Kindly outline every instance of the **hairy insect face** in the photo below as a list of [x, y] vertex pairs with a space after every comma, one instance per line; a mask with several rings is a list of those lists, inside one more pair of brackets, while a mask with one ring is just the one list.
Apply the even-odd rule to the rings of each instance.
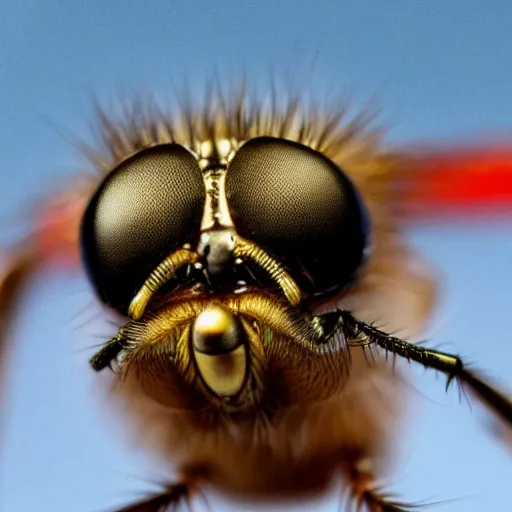
[[[289, 404], [297, 400], [325, 398], [341, 388], [345, 348], [343, 336], [331, 336], [335, 327], [329, 316], [314, 316], [312, 302], [337, 295], [352, 281], [364, 258], [368, 234], [367, 215], [355, 187], [342, 170], [324, 155], [300, 143], [276, 137], [257, 137], [245, 140], [215, 138], [195, 142], [193, 147], [177, 144], [163, 144], [145, 149], [122, 161], [103, 181], [87, 208], [82, 225], [82, 253], [90, 278], [103, 302], [133, 319], [120, 332], [118, 351], [124, 372], [136, 367], [143, 384], [160, 402], [189, 409], [213, 404], [228, 411]], [[107, 362], [103, 357], [95, 362], [98, 369]]]
[[[343, 125], [344, 109], [324, 116], [292, 100], [283, 108], [249, 102], [243, 92], [235, 96], [213, 95], [202, 110], [185, 109], [173, 119], [150, 103], [135, 103], [117, 120], [99, 111], [101, 151], [87, 150], [87, 155], [101, 174], [100, 182], [87, 189], [87, 204], [81, 217], [80, 246], [85, 269], [100, 300], [127, 320], [90, 361], [96, 372], [110, 366], [115, 370], [115, 393], [140, 442], [177, 469], [178, 478], [161, 493], [122, 509], [126, 512], [170, 510], [205, 483], [232, 494], [254, 497], [291, 497], [324, 491], [337, 473], [358, 509], [404, 512], [412, 508], [383, 495], [376, 482], [384, 473], [404, 408], [405, 388], [387, 355], [398, 356], [437, 371], [466, 389], [508, 425], [512, 427], [512, 400], [466, 364], [459, 356], [417, 345], [389, 333], [415, 337], [420, 333], [436, 301], [434, 276], [405, 243], [393, 198], [400, 189], [400, 158], [379, 148], [379, 139], [360, 117]], [[0, 309], [8, 311], [28, 274], [38, 266], [38, 254], [21, 245], [0, 288]]]

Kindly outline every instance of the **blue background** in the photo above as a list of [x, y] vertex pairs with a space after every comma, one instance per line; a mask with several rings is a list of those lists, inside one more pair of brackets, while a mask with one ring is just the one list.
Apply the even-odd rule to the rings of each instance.
[[[108, 101], [121, 91], [145, 86], [164, 99], [186, 80], [198, 89], [213, 72], [230, 82], [244, 73], [258, 84], [275, 74], [307, 88], [320, 98], [350, 91], [357, 106], [374, 97], [383, 107], [383, 120], [391, 126], [388, 140], [397, 146], [421, 142], [446, 143], [500, 137], [512, 140], [512, 58], [512, 7], [508, 1], [375, 0], [306, 2], [246, 1], [132, 1], [103, 2], [3, 0], [0, 17], [0, 208], [2, 240], [6, 243], [16, 232], [10, 221], [30, 208], [30, 199], [79, 174], [79, 161], [65, 134], [87, 135], [91, 94]], [[0, 511], [5, 512], [43, 511], [92, 512], [127, 503], [140, 492], [154, 488], [168, 473], [149, 464], [141, 453], [126, 447], [119, 424], [109, 419], [109, 405], [86, 363], [88, 352], [80, 352], [112, 332], [112, 327], [101, 322], [101, 309], [94, 305], [85, 280], [47, 274], [40, 279], [24, 305], [24, 312], [16, 327], [5, 442], [0, 465]], [[456, 391], [445, 395], [442, 377], [411, 367], [415, 398], [406, 429], [396, 435], [403, 441], [389, 485], [407, 499], [433, 501], [454, 499], [438, 509], [453, 512], [509, 510], [512, 455], [488, 435], [486, 417], [459, 401]], [[468, 356], [506, 387], [512, 390], [512, 337], [509, 326], [512, 251], [511, 220], [504, 218], [494, 222], [472, 221], [427, 225], [411, 230], [411, 238], [443, 272], [444, 297], [429, 336], [433, 343]], [[240, 510], [240, 505], [215, 495], [210, 502], [215, 510]], [[338, 510], [335, 490], [317, 505], [324, 510]]]

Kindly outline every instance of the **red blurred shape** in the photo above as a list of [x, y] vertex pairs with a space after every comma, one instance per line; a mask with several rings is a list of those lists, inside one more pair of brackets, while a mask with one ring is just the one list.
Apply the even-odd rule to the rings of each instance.
[[403, 191], [402, 203], [406, 213], [422, 217], [472, 214], [483, 215], [512, 210], [512, 146], [468, 148], [456, 150], [449, 150], [426, 153], [420, 157], [415, 157], [407, 162], [406, 182]]
[[79, 265], [78, 237], [81, 217], [85, 207], [86, 201], [82, 193], [75, 191], [69, 191], [43, 205], [36, 220], [36, 226], [34, 237], [36, 254], [41, 258], [41, 263], [56, 265], [60, 268], [76, 269]]

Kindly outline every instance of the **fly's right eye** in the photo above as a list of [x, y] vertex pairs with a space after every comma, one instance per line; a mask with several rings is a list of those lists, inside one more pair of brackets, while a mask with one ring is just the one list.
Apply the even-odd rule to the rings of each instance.
[[133, 297], [151, 272], [169, 253], [196, 237], [200, 227], [205, 195], [201, 171], [194, 156], [182, 146], [175, 144], [166, 144], [143, 150], [122, 163], [108, 175], [89, 203], [82, 222], [81, 233], [81, 250], [87, 272], [98, 294], [105, 303], [125, 314]]

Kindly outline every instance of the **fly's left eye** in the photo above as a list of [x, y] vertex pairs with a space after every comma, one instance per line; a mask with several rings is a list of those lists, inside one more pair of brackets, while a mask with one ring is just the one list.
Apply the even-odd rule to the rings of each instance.
[[365, 211], [354, 187], [346, 175], [331, 161], [320, 153], [298, 143], [276, 138], [262, 137], [250, 140], [241, 147], [229, 165], [226, 178], [226, 191], [237, 231], [243, 236], [250, 239], [271, 251], [278, 259], [286, 263], [292, 275], [307, 293], [319, 296], [334, 292], [347, 284], [361, 263], [366, 243], [367, 229]]
[[92, 199], [86, 211], [82, 224], [81, 241], [82, 253], [85, 265], [92, 282], [103, 301], [125, 314], [133, 297], [153, 269], [172, 251], [197, 236], [200, 225], [204, 200], [204, 189], [202, 175], [196, 160], [184, 147], [176, 144], [167, 144], [144, 150], [125, 161], [109, 174]]

